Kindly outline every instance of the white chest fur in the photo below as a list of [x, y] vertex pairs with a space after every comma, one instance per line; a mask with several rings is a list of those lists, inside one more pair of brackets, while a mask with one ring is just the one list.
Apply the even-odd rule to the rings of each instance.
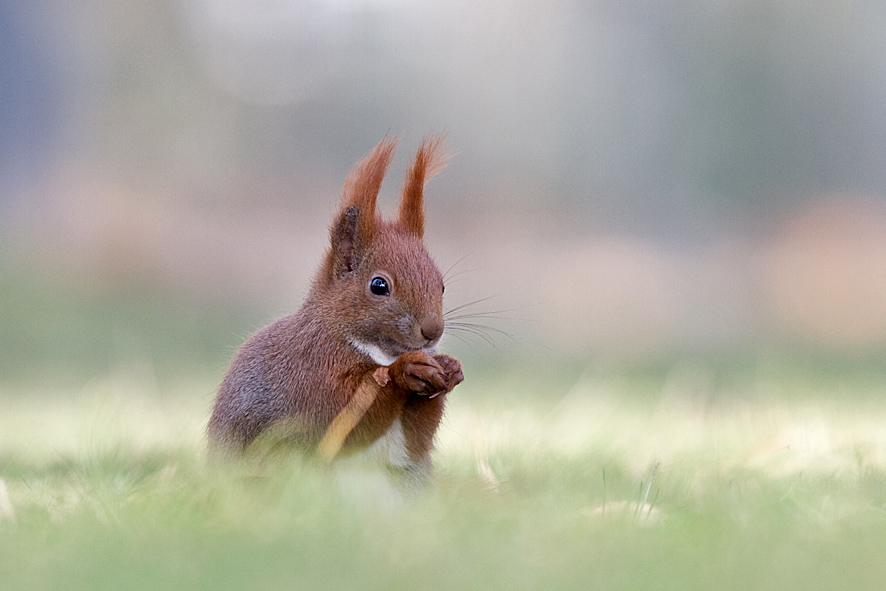
[[382, 350], [379, 346], [372, 344], [364, 343], [356, 340], [351, 343], [357, 350], [371, 358], [376, 363], [383, 366], [390, 366], [396, 359]]

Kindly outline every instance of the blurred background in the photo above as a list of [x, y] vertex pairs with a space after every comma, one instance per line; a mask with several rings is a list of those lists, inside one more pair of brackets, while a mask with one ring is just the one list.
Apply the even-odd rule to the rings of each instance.
[[448, 307], [490, 297], [472, 307], [493, 330], [485, 338], [450, 339], [446, 349], [473, 359], [510, 364], [524, 359], [657, 364], [685, 357], [736, 359], [795, 352], [827, 359], [879, 361], [886, 348], [886, 4], [873, 0], [621, 0], [617, 2], [553, 0], [221, 0], [5, 2], [0, 11], [0, 383], [75, 384], [118, 371], [164, 381], [199, 375], [216, 384], [235, 349], [253, 329], [298, 307], [326, 245], [326, 229], [349, 168], [387, 134], [401, 136], [399, 153], [379, 202], [392, 212], [408, 158], [426, 133], [445, 132], [454, 159], [427, 189], [427, 242], [441, 269], [449, 270]]

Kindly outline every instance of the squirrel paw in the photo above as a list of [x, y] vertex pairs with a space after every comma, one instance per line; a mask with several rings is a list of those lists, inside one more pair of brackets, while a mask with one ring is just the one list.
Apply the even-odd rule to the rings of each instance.
[[464, 380], [464, 376], [460, 362], [449, 355], [434, 355], [434, 360], [441, 366], [446, 376], [446, 392], [450, 391], [456, 386]]
[[[395, 362], [388, 367], [388, 373], [391, 379], [399, 386], [412, 392], [433, 396], [448, 391], [463, 379], [458, 362], [446, 356], [432, 357], [421, 351], [410, 351], [399, 356]], [[453, 381], [453, 377], [458, 379]]]

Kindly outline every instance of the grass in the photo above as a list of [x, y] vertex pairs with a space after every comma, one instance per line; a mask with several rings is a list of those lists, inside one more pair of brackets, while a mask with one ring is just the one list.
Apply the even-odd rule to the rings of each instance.
[[432, 488], [413, 500], [396, 502], [366, 486], [354, 486], [312, 461], [294, 457], [258, 475], [209, 472], [202, 464], [202, 433], [214, 385], [201, 382], [162, 388], [126, 375], [94, 381], [75, 392], [0, 392], [0, 588], [5, 589], [663, 589], [883, 589], [886, 585], [882, 557], [886, 542], [886, 408], [880, 403], [886, 380], [849, 374], [819, 375], [773, 367], [718, 376], [705, 366], [680, 364], [664, 374], [594, 368], [581, 374], [553, 366], [539, 375], [518, 367], [490, 371], [478, 368], [452, 396], [437, 455], [438, 478]]

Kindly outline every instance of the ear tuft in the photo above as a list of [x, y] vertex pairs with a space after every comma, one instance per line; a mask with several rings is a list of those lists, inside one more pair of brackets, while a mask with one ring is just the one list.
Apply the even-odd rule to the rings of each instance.
[[376, 214], [376, 200], [384, 177], [393, 157], [396, 139], [390, 139], [386, 137], [365, 157], [356, 165], [352, 168], [345, 181], [342, 199], [342, 211], [350, 206], [358, 206], [360, 213], [360, 230], [368, 240], [374, 233]]
[[340, 212], [336, 217], [330, 230], [331, 256], [330, 262], [334, 276], [339, 278], [357, 268], [366, 250], [372, 242], [376, 232], [377, 222], [376, 201], [383, 179], [392, 159], [396, 140], [385, 138], [365, 157], [352, 168], [345, 181]]
[[421, 238], [424, 232], [423, 190], [425, 183], [444, 168], [448, 160], [442, 148], [443, 136], [427, 136], [418, 151], [407, 173], [405, 184], [403, 188], [399, 209], [398, 225], [407, 232]]

